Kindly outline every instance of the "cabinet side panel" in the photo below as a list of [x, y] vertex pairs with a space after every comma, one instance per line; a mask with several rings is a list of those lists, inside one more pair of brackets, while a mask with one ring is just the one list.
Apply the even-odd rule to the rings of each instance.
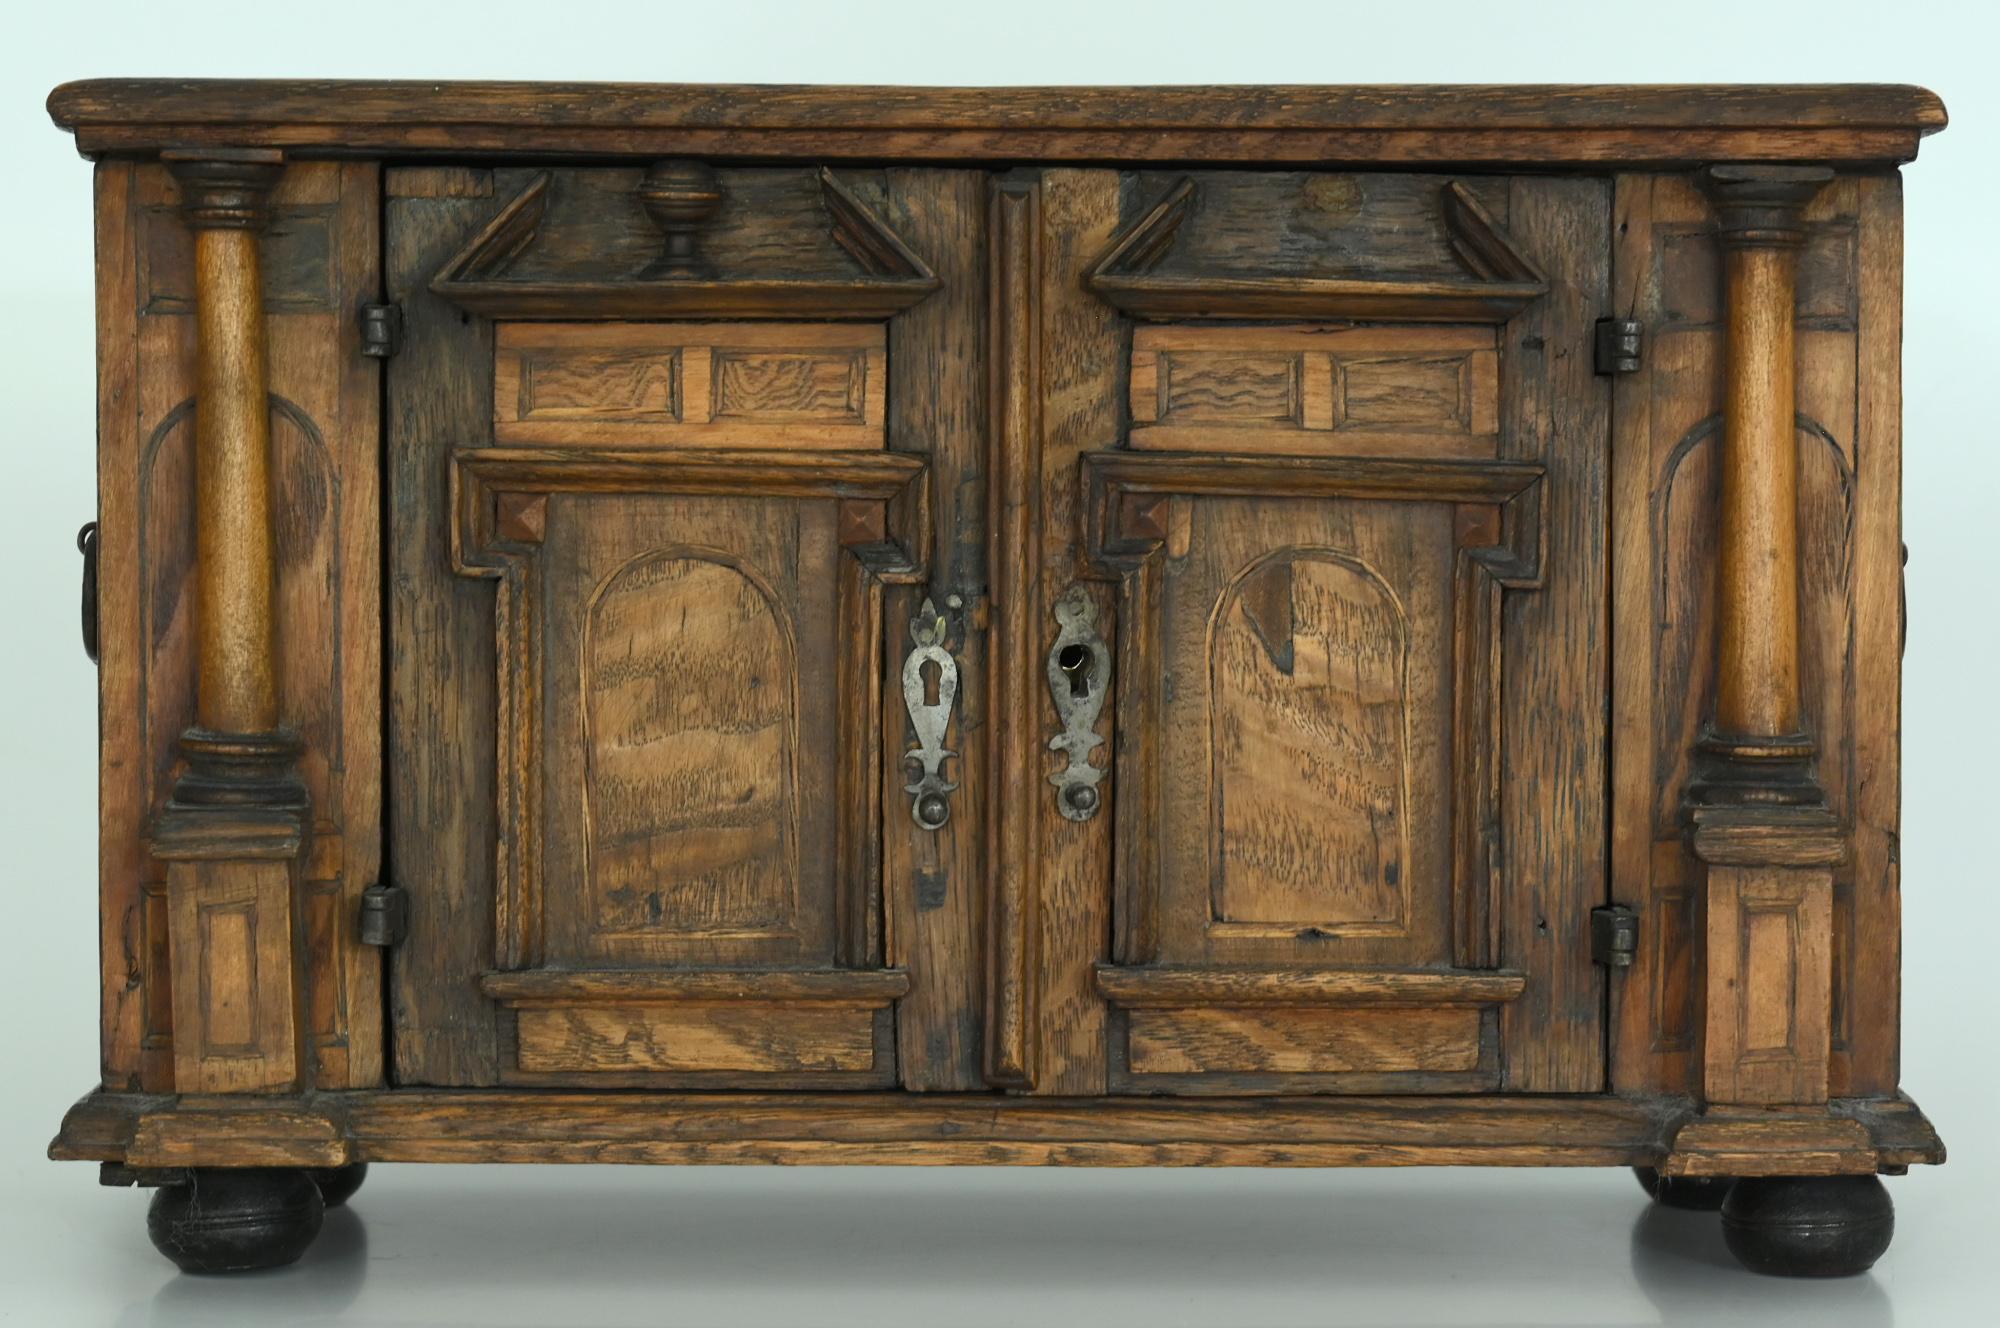
[[[289, 167], [273, 193], [271, 222], [259, 237], [269, 341], [281, 722], [305, 742], [300, 765], [313, 810], [299, 907], [309, 948], [307, 1029], [320, 1087], [363, 1087], [381, 1083], [379, 959], [358, 941], [353, 914], [379, 863], [379, 369], [360, 352], [355, 309], [379, 291], [377, 168], [371, 163], [306, 163]], [[160, 166], [109, 163], [98, 174], [100, 438], [101, 838], [106, 1083], [160, 1092], [173, 1088], [172, 1009], [166, 961], [167, 873], [150, 853], [151, 824], [178, 775], [178, 737], [194, 716], [193, 248], [171, 176]]]
[[132, 220], [136, 165], [116, 161], [98, 164], [95, 176], [97, 305], [99, 578], [98, 582], [100, 747], [99, 826], [102, 1074], [105, 1088], [116, 1091], [168, 1091], [172, 1085], [171, 1049], [160, 1044], [167, 1031], [163, 897], [156, 886], [150, 893], [161, 944], [149, 944], [149, 890], [155, 879], [146, 840], [148, 813], [142, 691], [146, 659], [140, 628], [138, 507], [140, 431], [136, 258]]
[[1901, 483], [1902, 191], [1899, 173], [1857, 178], [1859, 239], [1858, 354], [1856, 389], [1854, 622], [1856, 629], [1851, 921], [1836, 920], [1835, 1050], [1830, 1068], [1830, 1089], [1835, 1096], [1878, 1096], [1893, 1093], [1899, 1084], [1901, 915], [1899, 874], [1901, 687], [1903, 633]]
[[390, 362], [387, 392], [390, 656], [388, 793], [390, 865], [410, 901], [409, 937], [391, 959], [393, 1076], [398, 1083], [482, 1086], [496, 1082], [497, 1059], [493, 1013], [474, 982], [440, 975], [473, 975], [493, 966], [496, 716], [493, 582], [453, 576], [447, 542], [447, 458], [452, 448], [478, 442], [490, 431], [492, 354], [490, 322], [466, 318], [427, 289], [432, 276], [494, 208], [490, 173], [448, 169], [392, 169], [385, 181], [387, 293], [405, 312], [404, 350]]
[[[1615, 312], [1647, 324], [1643, 370], [1621, 377], [1616, 391], [1615, 490], [1613, 897], [1642, 913], [1638, 962], [1614, 984], [1613, 1084], [1621, 1092], [1694, 1092], [1705, 1018], [1700, 1008], [1702, 901], [1711, 890], [1688, 846], [1684, 801], [1696, 743], [1714, 707], [1714, 562], [1722, 423], [1723, 308], [1714, 221], [1707, 204], [1683, 175], [1628, 175], [1617, 181]], [[1830, 1085], [1834, 1097], [1893, 1091], [1899, 950], [1895, 850], [1900, 677], [1899, 192], [1895, 175], [1855, 176], [1834, 180], [1807, 210], [1796, 305], [1802, 724], [1817, 746], [1816, 775], [1849, 843], [1832, 879]]]

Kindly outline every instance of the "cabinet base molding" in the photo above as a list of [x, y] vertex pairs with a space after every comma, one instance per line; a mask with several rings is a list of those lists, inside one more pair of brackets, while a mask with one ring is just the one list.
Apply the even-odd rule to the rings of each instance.
[[1835, 1101], [1827, 1114], [1765, 1121], [1699, 1115], [1685, 1098], [1604, 1096], [1108, 1099], [896, 1094], [680, 1094], [395, 1090], [321, 1093], [290, 1099], [192, 1098], [97, 1092], [84, 1097], [67, 1114], [49, 1156], [143, 1169], [193, 1167], [339, 1167], [366, 1162], [487, 1162], [673, 1164], [821, 1164], [1364, 1167], [1446, 1165], [1655, 1167], [1667, 1174], [1796, 1175], [1888, 1170], [1943, 1160], [1943, 1146], [1908, 1098]]

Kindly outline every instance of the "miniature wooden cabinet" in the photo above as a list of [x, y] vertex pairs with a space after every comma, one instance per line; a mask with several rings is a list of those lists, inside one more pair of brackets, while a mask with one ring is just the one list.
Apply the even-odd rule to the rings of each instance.
[[1890, 1210], [1875, 1176], [1943, 1155], [1897, 1078], [1900, 183], [1943, 108], [1916, 88], [940, 90], [121, 82], [59, 88], [50, 109], [97, 162], [101, 486], [89, 610], [102, 660], [103, 1084], [73, 1110], [51, 1152], [155, 1186], [154, 1235], [186, 1268], [252, 1267], [294, 1257], [371, 1161], [475, 1160], [1337, 1165], [1489, 1163], [1634, 1166], [1667, 1202], [1721, 1203], [1734, 1249], [1768, 1272], [1857, 1272], [1887, 1246]]

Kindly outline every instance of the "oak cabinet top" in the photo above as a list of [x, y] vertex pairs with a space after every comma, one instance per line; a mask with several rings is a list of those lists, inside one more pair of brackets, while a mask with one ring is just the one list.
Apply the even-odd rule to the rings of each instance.
[[181, 146], [279, 147], [300, 155], [525, 153], [592, 156], [721, 155], [847, 160], [913, 157], [937, 160], [1122, 160], [1342, 164], [1429, 162], [1456, 165], [1676, 165], [1718, 160], [1790, 160], [1883, 165], [1914, 159], [1920, 138], [1945, 126], [1943, 102], [1925, 88], [1888, 84], [1659, 85], [1439, 85], [961, 88], [585, 83], [249, 80], [92, 80], [61, 85], [49, 97], [50, 114], [87, 155], [140, 154]]

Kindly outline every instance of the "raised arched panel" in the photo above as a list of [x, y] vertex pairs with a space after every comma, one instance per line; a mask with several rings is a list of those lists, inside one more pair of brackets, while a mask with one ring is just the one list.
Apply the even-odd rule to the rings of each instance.
[[793, 928], [798, 870], [797, 667], [793, 625], [769, 588], [717, 551], [675, 548], [645, 553], [612, 573], [592, 595], [583, 637], [585, 867], [594, 928], [598, 933], [781, 935]]
[[1327, 932], [1401, 932], [1407, 914], [1408, 626], [1395, 595], [1372, 568], [1332, 550], [1287, 549], [1249, 566], [1224, 592], [1212, 621], [1209, 671], [1212, 771], [1212, 916], [1216, 922], [1308, 926]]

